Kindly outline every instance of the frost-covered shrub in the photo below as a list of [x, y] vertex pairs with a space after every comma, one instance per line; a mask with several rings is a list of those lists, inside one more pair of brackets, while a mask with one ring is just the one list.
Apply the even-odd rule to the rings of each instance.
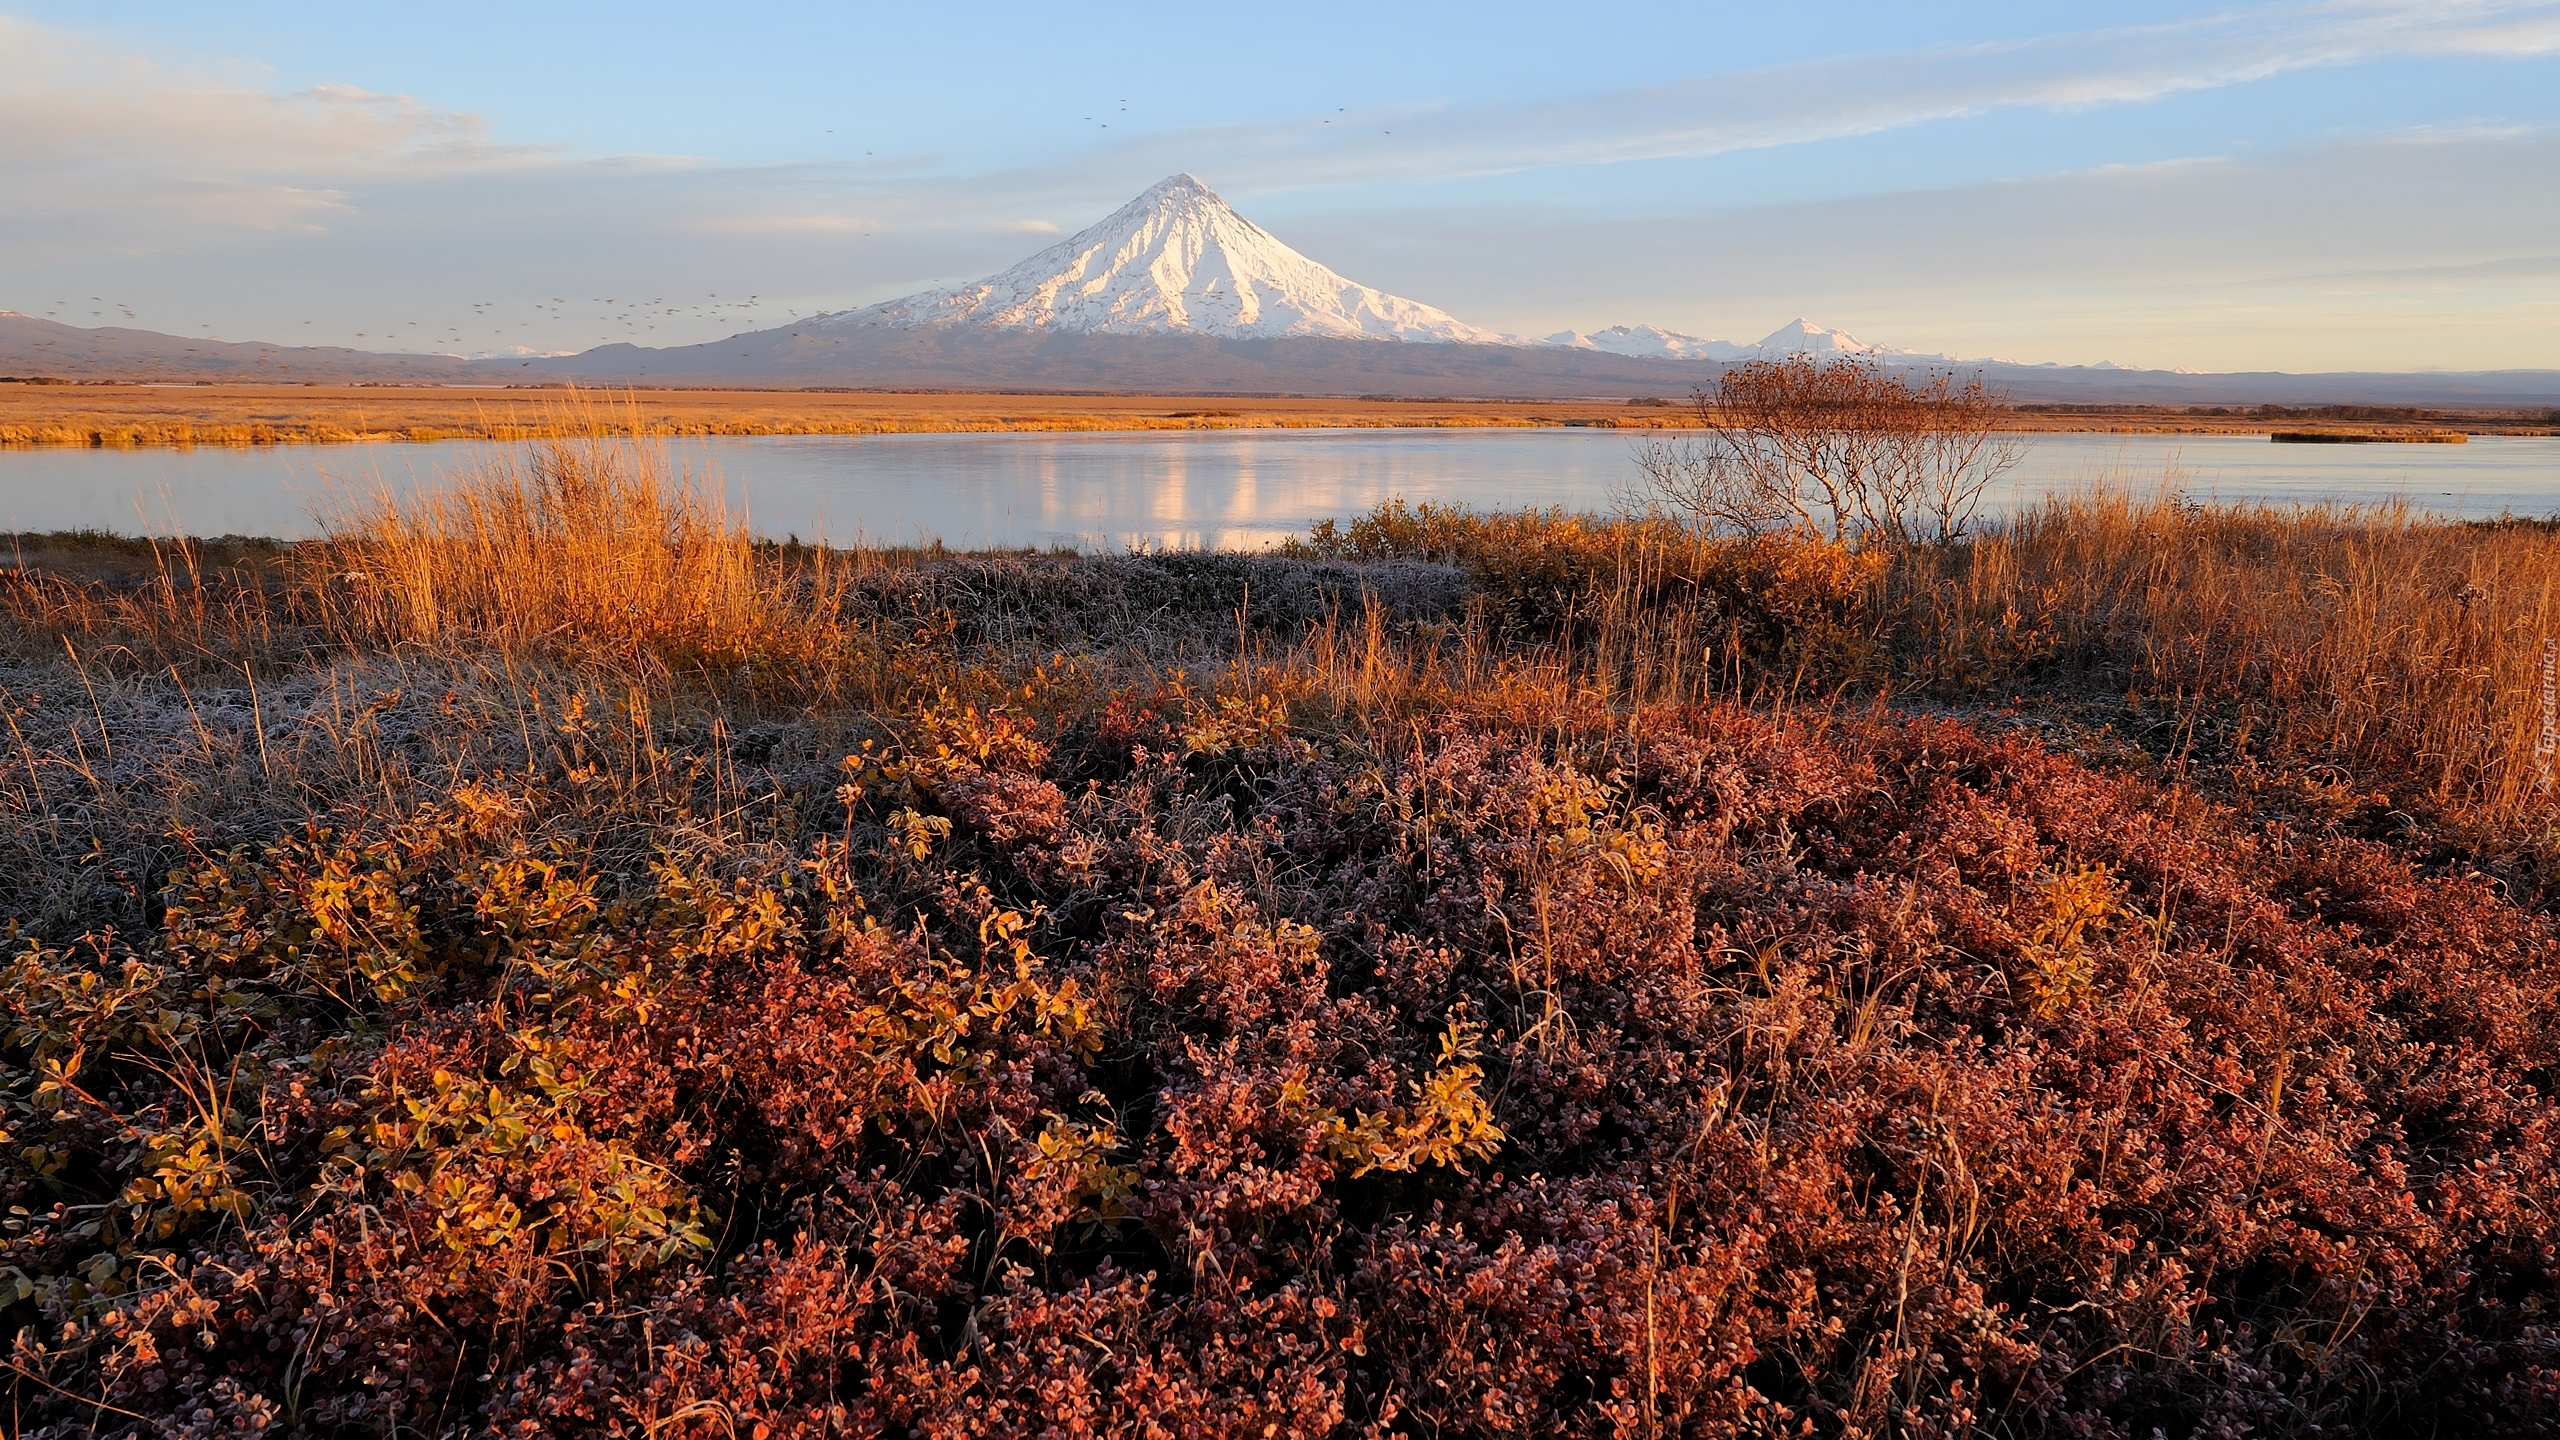
[[824, 822], [785, 845], [606, 866], [635, 816], [590, 805], [567, 770], [467, 788], [396, 823], [197, 858], [153, 931], [21, 949], [0, 998], [9, 1134], [2, 1286], [28, 1433], [1224, 1434], [2329, 1433], [2560, 1424], [2554, 1332], [2553, 936], [2479, 880], [2419, 874], [2381, 845], [2244, 823], [2211, 803], [1944, 722], [1824, 726], [1724, 706], [1657, 710], [1586, 733], [1443, 717], [1378, 750], [1303, 731], [1252, 697], [1166, 689], [1054, 713], [946, 694], [899, 721], [901, 741], [856, 756]]

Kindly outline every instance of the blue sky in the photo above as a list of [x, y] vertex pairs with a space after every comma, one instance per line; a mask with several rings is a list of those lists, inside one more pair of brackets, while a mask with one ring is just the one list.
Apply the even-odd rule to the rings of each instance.
[[462, 351], [690, 341], [987, 273], [1094, 219], [1169, 171], [1192, 170], [1289, 243], [1357, 279], [1523, 334], [1633, 322], [1750, 339], [1799, 314], [1879, 342], [1975, 356], [2227, 369], [2560, 367], [2560, 2], [2369, 0], [2276, 4], [1494, 6], [821, 6], [184, 4], [0, 2], [0, 189], [19, 216], [0, 230], [0, 308], [194, 334]]

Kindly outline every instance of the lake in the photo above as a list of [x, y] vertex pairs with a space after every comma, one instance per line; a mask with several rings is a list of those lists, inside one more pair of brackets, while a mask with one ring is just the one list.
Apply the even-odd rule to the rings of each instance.
[[[1639, 476], [1633, 456], [1640, 437], [1604, 430], [1362, 430], [1087, 434], [992, 434], [720, 438], [667, 441], [672, 454], [696, 475], [715, 475], [760, 534], [898, 544], [936, 538], [956, 547], [1067, 544], [1085, 548], [1266, 546], [1327, 518], [1354, 517], [1391, 498], [1461, 502], [1486, 510], [1555, 505], [1603, 512], [1621, 507]], [[2201, 500], [2281, 502], [2407, 500], [2453, 516], [2560, 513], [2560, 439], [2495, 437], [2458, 445], [2274, 445], [2262, 436], [2043, 435], [2030, 438], [2025, 461], [2000, 484], [1991, 508], [2101, 482], [2149, 491], [2168, 483]], [[479, 441], [429, 444], [174, 450], [0, 449], [0, 531], [95, 527], [129, 533], [310, 535], [313, 504], [339, 488], [431, 484], [500, 448]]]

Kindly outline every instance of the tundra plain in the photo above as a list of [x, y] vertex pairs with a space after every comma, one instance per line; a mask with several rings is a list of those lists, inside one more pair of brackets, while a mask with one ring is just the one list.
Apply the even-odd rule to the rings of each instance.
[[23, 536], [0, 584], [0, 897], [13, 937], [0, 1004], [0, 1279], [19, 1432], [833, 1434], [2418, 1434], [2560, 1423], [2560, 1115], [2549, 667], [2560, 537], [2541, 524], [2438, 525], [2396, 510], [2231, 510], [2099, 494], [2028, 510], [1944, 545], [1715, 538], [1667, 521], [1389, 507], [1265, 555], [855, 552], [756, 542], [628, 440], [547, 439], [446, 494], [351, 507], [298, 546]]

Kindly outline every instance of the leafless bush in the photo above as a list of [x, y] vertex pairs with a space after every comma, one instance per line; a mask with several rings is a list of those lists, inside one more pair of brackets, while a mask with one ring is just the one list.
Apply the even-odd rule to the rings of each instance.
[[1715, 392], [1697, 391], [1695, 407], [1704, 437], [1651, 443], [1638, 454], [1650, 500], [1708, 528], [1749, 535], [1788, 534], [1862, 545], [1952, 540], [1964, 533], [1988, 484], [2022, 458], [2018, 439], [2004, 428], [2011, 406], [1981, 383], [1941, 373], [1915, 379], [1859, 357], [1826, 362], [1801, 356], [1746, 364], [1725, 373]]

